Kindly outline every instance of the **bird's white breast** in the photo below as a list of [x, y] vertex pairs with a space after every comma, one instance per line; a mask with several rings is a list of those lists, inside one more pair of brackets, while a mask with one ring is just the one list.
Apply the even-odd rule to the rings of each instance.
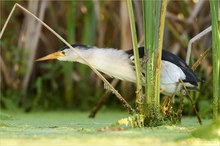
[[160, 79], [161, 83], [167, 84], [177, 82], [179, 82], [179, 78], [180, 79], [184, 80], [186, 77], [184, 73], [181, 69], [182, 68], [180, 68], [174, 64], [170, 62], [162, 60], [161, 65], [161, 76], [160, 74], [161, 78]]
[[162, 60], [161, 65], [160, 83], [160, 87], [162, 91], [163, 94], [168, 95], [172, 95], [175, 91], [175, 90], [179, 91], [181, 89], [181, 85], [177, 86], [180, 79], [183, 80], [187, 77], [185, 76], [184, 72], [179, 67], [172, 63], [167, 61]]

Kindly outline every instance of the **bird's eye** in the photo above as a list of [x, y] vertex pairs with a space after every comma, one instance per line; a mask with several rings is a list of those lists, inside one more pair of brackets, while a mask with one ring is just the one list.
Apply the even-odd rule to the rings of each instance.
[[64, 55], [65, 55], [65, 52], [63, 51], [60, 52]]

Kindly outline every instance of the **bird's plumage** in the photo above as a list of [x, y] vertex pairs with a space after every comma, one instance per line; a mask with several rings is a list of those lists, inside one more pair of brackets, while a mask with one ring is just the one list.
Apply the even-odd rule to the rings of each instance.
[[[106, 48], [99, 48], [91, 46], [77, 45], [72, 45], [85, 59], [95, 68], [111, 77], [117, 78], [121, 80], [126, 80], [132, 82], [136, 82], [136, 79], [135, 72], [132, 65], [128, 54], [121, 50], [110, 48], [104, 49]], [[58, 59], [57, 60], [78, 62], [86, 65], [88, 64], [73, 51], [69, 48], [68, 47], [64, 47], [59, 51], [64, 51], [67, 55]]]
[[[172, 95], [176, 89], [178, 90], [177, 91], [181, 90], [182, 86], [180, 85], [179, 84], [177, 88], [177, 85], [178, 84], [180, 79], [184, 82], [185, 86], [190, 89], [196, 89], [197, 85], [198, 85], [197, 82], [201, 82], [201, 81], [195, 74], [191, 68], [186, 64], [184, 60], [183, 60], [179, 57], [165, 50], [162, 50], [161, 66], [160, 83], [160, 87], [162, 91], [163, 94], [168, 95]], [[139, 47], [138, 49], [140, 58], [143, 58], [145, 54], [144, 47]], [[132, 50], [128, 50], [127, 53], [131, 56], [133, 56], [133, 48]]]
[[168, 61], [171, 62], [180, 68], [181, 68], [181, 69], [184, 73], [186, 77], [183, 81], [184, 82], [188, 82], [193, 85], [197, 86], [198, 85], [197, 82], [201, 82], [201, 81], [195, 74], [191, 68], [186, 64], [184, 60], [183, 60], [179, 57], [167, 51], [163, 50], [162, 55], [162, 60]]
[[[102, 72], [112, 77], [136, 83], [136, 78], [134, 66], [132, 58], [133, 54], [133, 50], [124, 51], [111, 48], [99, 48], [91, 46], [81, 45], [72, 45], [72, 47], [76, 49], [93, 67]], [[192, 88], [197, 86], [197, 82], [201, 81], [195, 74], [192, 70], [182, 59], [175, 55], [167, 51], [162, 50], [161, 73], [160, 78], [160, 86], [162, 93], [168, 95], [172, 95], [176, 90], [179, 91], [183, 88], [179, 84], [179, 80], [183, 80], [186, 87]], [[73, 50], [66, 46], [62, 48], [57, 52], [60, 52], [57, 59], [63, 61], [69, 61], [78, 62], [83, 64], [87, 64], [83, 59], [76, 54]], [[144, 47], [139, 47], [139, 56], [141, 60], [145, 54]], [[45, 60], [44, 58], [48, 59], [48, 56], [38, 60]], [[145, 74], [145, 70], [144, 68], [142, 73]], [[144, 79], [143, 79], [142, 83], [145, 84]], [[58, 53], [53, 53], [56, 55]]]
[[[179, 67], [183, 71], [186, 76], [183, 80], [183, 82], [187, 82], [191, 83], [191, 84], [196, 86], [198, 85], [197, 82], [201, 82], [201, 81], [195, 74], [191, 68], [186, 64], [184, 60], [183, 60], [179, 57], [165, 50], [162, 50], [162, 56], [161, 60], [163, 61], [167, 61], [172, 63], [173, 64], [174, 64]], [[139, 50], [139, 57], [142, 58], [143, 58], [145, 54], [144, 49], [144, 47], [140, 47], [138, 48]], [[132, 50], [128, 50], [127, 53], [131, 55], [133, 55], [133, 48]], [[169, 73], [170, 71], [172, 75], [172, 73], [170, 70]], [[164, 67], [166, 66], [165, 64]]]
[[[93, 48], [93, 47], [87, 45], [77, 44], [72, 44], [71, 46], [74, 48], [82, 49], [86, 49]], [[62, 47], [59, 51], [62, 51], [66, 49], [71, 49], [67, 46]]]

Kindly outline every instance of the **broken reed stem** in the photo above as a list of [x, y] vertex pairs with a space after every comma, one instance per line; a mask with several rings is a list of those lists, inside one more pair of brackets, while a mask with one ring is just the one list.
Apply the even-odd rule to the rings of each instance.
[[33, 14], [26, 9], [20, 5], [16, 3], [13, 7], [12, 11], [10, 12], [9, 16], [6, 21], [0, 34], [0, 40], [6, 27], [16, 7], [18, 7], [20, 8], [26, 13], [33, 17], [38, 21], [45, 27], [50, 31], [65, 44], [75, 52], [82, 60], [86, 62], [86, 63], [97, 75], [109, 88], [107, 89], [111, 90], [112, 93], [116, 95], [116, 96], [122, 103], [124, 107], [128, 110], [130, 114], [133, 114], [135, 112], [134, 110], [128, 103], [120, 94], [99, 72], [99, 71], [96, 70], [84, 57], [75, 49], [64, 39], [57, 33], [45, 23]]
[[211, 31], [212, 31], [212, 26], [210, 26], [195, 36], [191, 39], [190, 40], [188, 44], [187, 54], [186, 57], [186, 62], [188, 66], [189, 64], [190, 56], [192, 48], [192, 43], [194, 43], [194, 42], [202, 37]]
[[10, 19], [15, 9], [17, 4], [15, 4], [12, 9], [5, 23], [4, 24], [4, 25], [0, 33], [0, 39], [1, 39], [3, 34]]

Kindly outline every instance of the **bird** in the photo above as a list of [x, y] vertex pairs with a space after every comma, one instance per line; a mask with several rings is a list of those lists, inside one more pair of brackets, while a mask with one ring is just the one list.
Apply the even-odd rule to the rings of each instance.
[[[92, 46], [77, 44], [70, 45], [79, 52], [88, 62], [83, 59], [70, 48], [66, 46], [62, 48], [58, 51], [54, 53], [47, 55], [44, 57], [37, 59], [37, 61], [42, 61], [46, 60], [57, 59], [61, 61], [65, 61], [78, 62], [83, 64], [88, 65], [87, 62], [102, 73], [106, 74], [111, 77], [131, 82], [136, 83], [136, 78], [134, 62], [134, 56], [133, 49], [126, 51], [116, 49], [112, 48], [99, 48], [95, 46]], [[162, 52], [161, 64], [160, 79], [160, 87], [161, 93], [165, 95], [170, 96], [174, 95], [174, 93], [181, 91], [183, 88], [180, 83], [180, 79], [184, 83], [185, 87], [189, 89], [197, 89], [198, 82], [202, 82], [201, 81], [190, 67], [179, 57], [163, 49]], [[143, 46], [138, 48], [138, 51], [140, 60], [144, 59], [145, 52], [145, 48]], [[145, 75], [145, 68], [142, 72], [143, 78]], [[145, 85], [145, 79], [142, 79], [142, 84]]]

